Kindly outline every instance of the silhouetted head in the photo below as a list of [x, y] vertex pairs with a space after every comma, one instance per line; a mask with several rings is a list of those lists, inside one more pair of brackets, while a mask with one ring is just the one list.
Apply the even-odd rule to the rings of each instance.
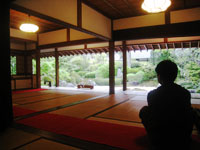
[[173, 83], [175, 80], [177, 76], [178, 70], [177, 65], [173, 62], [169, 60], [163, 60], [165, 61], [161, 61], [157, 66], [155, 69], [155, 70], [157, 74], [158, 80], [160, 84], [167, 83]]

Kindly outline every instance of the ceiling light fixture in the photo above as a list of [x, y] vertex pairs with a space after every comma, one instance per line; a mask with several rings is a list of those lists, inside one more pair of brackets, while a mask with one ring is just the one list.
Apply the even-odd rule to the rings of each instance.
[[148, 12], [151, 13], [157, 13], [165, 11], [171, 4], [171, 1], [169, 0], [144, 0], [144, 2], [142, 4], [142, 9], [143, 9]]
[[29, 15], [28, 17], [28, 21], [26, 23], [22, 23], [20, 26], [20, 30], [26, 32], [34, 33], [34, 32], [38, 31], [39, 27], [36, 25], [32, 23], [31, 24], [30, 17]]

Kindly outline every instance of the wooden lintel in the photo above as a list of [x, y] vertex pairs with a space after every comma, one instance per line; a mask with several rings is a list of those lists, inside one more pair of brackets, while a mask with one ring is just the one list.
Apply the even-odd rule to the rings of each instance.
[[71, 46], [76, 45], [86, 44], [97, 43], [104, 42], [100, 39], [96, 38], [89, 38], [91, 39], [78, 40], [63, 42], [50, 44], [42, 45], [39, 46], [40, 49], [54, 48], [59, 47]]
[[145, 27], [141, 27], [137, 28], [127, 29], [117, 30], [113, 31], [113, 40], [116, 41], [140, 39], [155, 38], [159, 38], [176, 37], [195, 36], [199, 36], [200, 34], [200, 30], [199, 25], [200, 27], [200, 21], [193, 21], [191, 22], [178, 23], [170, 24], [160, 25]]

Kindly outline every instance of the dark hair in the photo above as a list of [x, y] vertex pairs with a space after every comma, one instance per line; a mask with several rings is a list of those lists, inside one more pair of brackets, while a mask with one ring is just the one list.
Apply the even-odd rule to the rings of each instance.
[[174, 82], [177, 76], [178, 70], [177, 65], [173, 62], [170, 60], [163, 60], [165, 61], [161, 61], [157, 66], [155, 69], [156, 73], [159, 75], [160, 75], [161, 80], [163, 80], [165, 82]]

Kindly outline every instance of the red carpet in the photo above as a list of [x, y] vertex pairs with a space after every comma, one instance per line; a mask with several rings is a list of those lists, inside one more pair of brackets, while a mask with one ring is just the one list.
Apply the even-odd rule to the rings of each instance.
[[130, 126], [118, 125], [114, 124], [95, 121], [82, 119], [53, 114], [41, 114], [41, 115], [18, 121], [17, 122], [37, 128], [48, 131], [58, 133], [56, 134], [61, 134], [77, 138], [94, 142], [122, 148], [127, 149], [135, 149], [140, 150], [138, 149], [145, 150], [144, 146], [148, 146], [143, 143], [144, 145], [139, 144], [140, 139], [144, 137], [146, 133], [144, 128], [134, 127]]
[[14, 117], [17, 117], [29, 114], [35, 112], [34, 110], [30, 110], [22, 108], [15, 106], [13, 106], [13, 111]]
[[12, 94], [15, 94], [28, 92], [32, 92], [39, 91], [46, 90], [48, 89], [44, 89], [38, 88], [40, 89], [36, 89], [22, 90], [16, 91], [12, 91]]
[[[64, 116], [60, 115], [52, 114], [42, 114], [37, 116], [36, 116], [22, 120], [17, 121], [17, 123], [19, 123], [37, 128], [51, 132], [52, 132], [77, 138], [94, 142], [108, 145], [125, 149], [136, 150], [147, 150], [148, 148], [148, 141], [146, 135], [145, 129], [143, 128], [130, 126], [120, 125], [102, 122], [82, 119]], [[193, 134], [193, 139], [192, 150], [199, 150], [200, 148], [200, 138], [194, 135]]]
[[[144, 128], [130, 126], [120, 125], [102, 122], [82, 119], [53, 114], [42, 114], [37, 116], [17, 121], [17, 122], [47, 131], [65, 135], [77, 138], [94, 142], [108, 145], [125, 149], [136, 150], [147, 150], [148, 148], [148, 141], [146, 137], [146, 133]], [[193, 136], [194, 141], [193, 142], [192, 150], [199, 150], [200, 146], [200, 140], [197, 136]]]

